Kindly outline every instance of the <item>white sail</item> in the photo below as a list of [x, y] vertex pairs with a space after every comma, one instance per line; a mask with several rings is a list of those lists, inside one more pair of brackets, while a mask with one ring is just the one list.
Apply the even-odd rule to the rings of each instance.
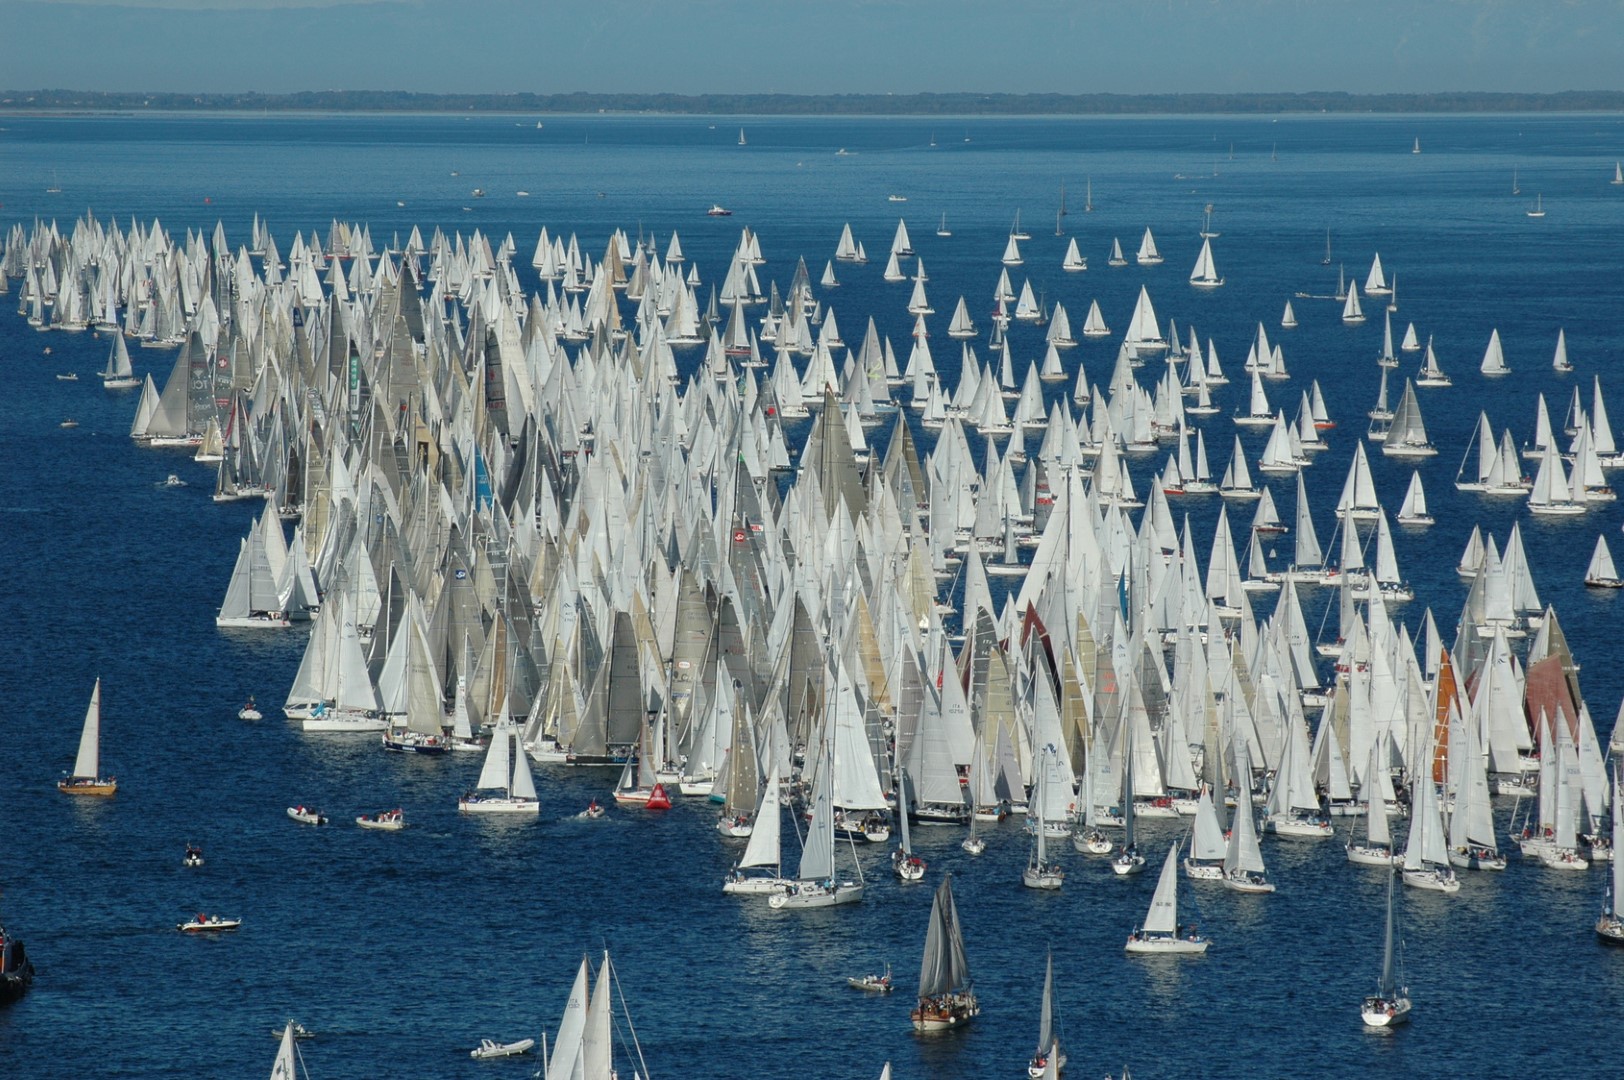
[[1144, 233], [1138, 250], [1136, 254], [1136, 261], [1141, 265], [1159, 265], [1163, 260], [1157, 248], [1155, 240], [1149, 227], [1147, 227]]
[[99, 677], [95, 682], [85, 717], [73, 773], [74, 779], [99, 779], [99, 738], [101, 703], [100, 682]]
[[1511, 370], [1506, 363], [1500, 338], [1497, 328], [1492, 330], [1490, 339], [1480, 366], [1481, 374], [1492, 376], [1497, 376], [1509, 374]]
[[781, 819], [778, 771], [774, 768], [769, 770], [765, 787], [752, 824], [752, 830], [739, 864], [740, 868], [777, 867], [781, 864]]
[[1176, 934], [1179, 929], [1177, 910], [1177, 883], [1178, 843], [1174, 841], [1162, 868], [1158, 883], [1143, 925], [1143, 931], [1152, 934]]

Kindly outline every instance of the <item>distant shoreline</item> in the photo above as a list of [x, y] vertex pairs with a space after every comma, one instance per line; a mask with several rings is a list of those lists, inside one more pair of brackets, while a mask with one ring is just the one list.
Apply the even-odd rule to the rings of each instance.
[[896, 117], [1266, 115], [1305, 114], [1372, 115], [1455, 114], [1624, 113], [1624, 91], [1569, 91], [1539, 94], [1495, 92], [1366, 95], [1331, 92], [1248, 94], [1195, 93], [1140, 95], [1102, 94], [849, 94], [827, 95], [751, 94], [429, 94], [400, 91], [310, 91], [282, 94], [238, 93], [207, 94], [32, 90], [0, 92], [0, 114], [215, 112], [238, 113], [403, 113], [556, 115], [569, 114], [743, 116], [892, 116]]

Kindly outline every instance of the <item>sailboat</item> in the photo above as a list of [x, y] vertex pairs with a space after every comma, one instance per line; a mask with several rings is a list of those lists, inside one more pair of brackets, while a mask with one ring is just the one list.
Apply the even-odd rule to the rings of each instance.
[[[781, 822], [779, 781], [775, 768], [769, 773], [745, 851], [723, 884], [723, 893], [731, 895], [770, 895], [784, 890], [790, 883], [781, 873]], [[767, 872], [746, 873], [751, 870]]]
[[1359, 299], [1358, 285], [1356, 280], [1348, 282], [1343, 311], [1341, 316], [1343, 324], [1352, 325], [1362, 324], [1366, 318], [1362, 311]]
[[474, 789], [463, 795], [458, 802], [459, 811], [465, 813], [539, 814], [539, 805], [532, 775], [522, 745], [514, 749], [519, 733], [513, 725], [502, 725], [493, 733], [480, 775]]
[[950, 237], [952, 234], [946, 225], [945, 212], [943, 212], [940, 223], [936, 231], [936, 235], [940, 237]]
[[[537, 1076], [558, 1080], [581, 1076], [602, 1080], [618, 1075], [613, 1060], [615, 1044], [625, 1047], [624, 1033], [629, 1033], [630, 1052], [636, 1057], [629, 1070], [633, 1076], [648, 1077], [649, 1071], [628, 1012], [621, 984], [606, 950], [594, 984], [589, 959], [583, 957], [549, 1054], [545, 1038], [542, 1043], [543, 1069]], [[613, 999], [620, 996], [620, 1016], [616, 1018]]]
[[1107, 261], [1107, 265], [1113, 267], [1122, 267], [1127, 265], [1127, 260], [1123, 254], [1119, 239], [1113, 238], [1111, 249]]
[[1065, 873], [1059, 863], [1049, 859], [1047, 849], [1048, 824], [1044, 819], [1050, 758], [1056, 753], [1054, 746], [1046, 746], [1037, 768], [1037, 792], [1031, 805], [1034, 818], [1031, 824], [1034, 840], [1028, 863], [1023, 872], [1022, 881], [1026, 887], [1043, 890], [1057, 890], [1063, 885]]
[[[783, 859], [780, 855], [780, 834], [784, 824], [778, 799], [778, 773], [771, 771], [767, 777], [767, 787], [762, 792], [762, 801], [755, 811], [755, 825], [750, 830], [750, 840], [744, 847], [744, 852], [721, 889], [730, 896], [766, 896], [783, 891], [790, 882], [783, 875]], [[745, 874], [745, 870], [768, 870], [763, 874]]]
[[1418, 136], [1416, 137], [1412, 149], [1412, 154], [1420, 154], [1421, 150]]
[[1392, 867], [1395, 863], [1392, 838], [1388, 820], [1386, 796], [1391, 785], [1388, 771], [1384, 768], [1382, 751], [1386, 743], [1379, 739], [1372, 746], [1368, 765], [1364, 773], [1361, 794], [1366, 803], [1366, 844], [1357, 845], [1351, 832], [1345, 849], [1348, 861], [1355, 864]]
[[1427, 388], [1440, 388], [1452, 386], [1452, 380], [1442, 369], [1434, 350], [1432, 337], [1430, 334], [1425, 349], [1424, 359], [1415, 384]]
[[1189, 854], [1183, 862], [1185, 874], [1193, 880], [1222, 880], [1227, 841], [1209, 787], [1203, 786], [1198, 801], [1190, 838]]
[[1403, 859], [1403, 882], [1409, 886], [1450, 894], [1459, 892], [1460, 884], [1451, 866], [1438, 800], [1436, 785], [1429, 770], [1422, 770], [1412, 784], [1412, 816]]
[[835, 872], [836, 837], [832, 796], [834, 760], [832, 742], [826, 738], [826, 749], [813, 785], [812, 809], [796, 879], [768, 899], [772, 908], [808, 909], [829, 907], [860, 902], [864, 895], [861, 867], [856, 858], [855, 841], [848, 838], [858, 876], [856, 881], [837, 879]]
[[1542, 194], [1536, 194], [1536, 207], [1526, 211], [1526, 215], [1531, 218], [1543, 218], [1545, 215], [1542, 204]]
[[1431, 457], [1438, 453], [1436, 446], [1430, 442], [1421, 413], [1413, 383], [1408, 379], [1398, 408], [1382, 441], [1382, 453], [1387, 456], [1406, 458]]
[[1612, 847], [1615, 854], [1611, 867], [1608, 885], [1604, 893], [1603, 910], [1595, 926], [1595, 932], [1603, 943], [1611, 945], [1624, 945], [1624, 919], [1620, 918], [1617, 910], [1618, 898], [1624, 895], [1624, 858], [1616, 857], [1620, 844], [1624, 842], [1624, 803], [1621, 798], [1619, 777], [1616, 764], [1612, 783]]
[[113, 342], [106, 367], [100, 374], [104, 388], [109, 390], [134, 388], [142, 385], [142, 380], [134, 376], [130, 358], [122, 333], [112, 333]]
[[1178, 922], [1177, 901], [1179, 844], [1176, 840], [1170, 848], [1143, 925], [1132, 932], [1125, 945], [1125, 951], [1131, 954], [1147, 954], [1168, 955], [1206, 953], [1209, 941], [1200, 936], [1193, 925], [1187, 929]]
[[1298, 327], [1298, 320], [1293, 309], [1290, 299], [1289, 298], [1286, 302], [1280, 323], [1280, 326], [1285, 329], [1292, 329]]
[[1600, 535], [1585, 573], [1584, 586], [1595, 588], [1616, 589], [1624, 587], [1624, 580], [1621, 580], [1604, 535]]
[[1030, 234], [1022, 229], [1020, 222], [1020, 212], [1017, 208], [1010, 236], [1018, 241], [1024, 241], [1032, 239]]
[[1321, 261], [1323, 265], [1331, 265], [1333, 261], [1332, 252], [1331, 231], [1328, 227], [1326, 235], [1326, 244], [1325, 255]]
[[1237, 892], [1257, 894], [1273, 893], [1276, 887], [1268, 880], [1258, 840], [1251, 797], [1252, 773], [1245, 742], [1237, 741], [1234, 748], [1236, 781], [1238, 786], [1236, 806], [1224, 863], [1224, 885]]
[[302, 1059], [297, 1049], [296, 1040], [303, 1028], [294, 1021], [290, 1019], [280, 1034], [281, 1041], [270, 1075], [270, 1080], [297, 1080], [301, 1071], [308, 1077], [308, 1071], [302, 1069]]
[[912, 851], [909, 824], [909, 801], [906, 769], [901, 769], [898, 774], [897, 799], [897, 814], [899, 830], [899, 847], [892, 852], [892, 869], [899, 879], [906, 882], [917, 882], [924, 878], [927, 867], [925, 861]]
[[1136, 255], [1136, 262], [1141, 266], [1159, 265], [1164, 261], [1158, 249], [1151, 231], [1147, 226]]
[[1364, 1024], [1371, 1027], [1389, 1027], [1408, 1022], [1412, 1004], [1406, 987], [1398, 983], [1395, 970], [1396, 930], [1394, 871], [1389, 871], [1382, 969], [1376, 993], [1365, 997], [1361, 1007], [1361, 1018]]
[[1053, 1018], [1053, 959], [1051, 950], [1047, 958], [1045, 979], [1041, 1003], [1039, 1036], [1035, 1053], [1028, 1063], [1028, 1076], [1036, 1080], [1049, 1076], [1058, 1076], [1065, 1066], [1067, 1058], [1054, 1031]]
[[1119, 876], [1126, 876], [1142, 872], [1145, 866], [1145, 860], [1138, 850], [1135, 837], [1134, 739], [1134, 726], [1125, 721], [1122, 757], [1123, 787], [1121, 794], [1122, 822], [1124, 829], [1124, 838], [1121, 848], [1110, 864], [1113, 872]]
[[963, 1026], [980, 1014], [980, 1007], [974, 990], [951, 886], [952, 876], [949, 872], [935, 892], [922, 958], [918, 1004], [909, 1015], [916, 1030], [922, 1032], [939, 1032]]
[[1059, 198], [1059, 204], [1057, 210], [1055, 236], [1065, 236], [1063, 222], [1064, 217], [1068, 214], [1065, 201], [1065, 189], [1063, 180], [1060, 185]]
[[747, 142], [744, 129], [742, 126], [739, 131], [738, 144], [739, 146], [743, 146], [747, 145]]
[[1091, 194], [1091, 177], [1085, 178], [1085, 199], [1084, 212], [1093, 212], [1093, 208]]
[[1428, 510], [1427, 502], [1419, 471], [1414, 471], [1396, 519], [1400, 525], [1413, 527], [1430, 526], [1436, 522]]
[[1211, 249], [1210, 239], [1204, 238], [1201, 250], [1189, 279], [1191, 285], [1202, 288], [1215, 288], [1223, 285], [1224, 281], [1217, 273]]
[[95, 683], [85, 717], [73, 773], [58, 782], [58, 789], [66, 794], [101, 796], [111, 796], [117, 792], [117, 778], [100, 776], [99, 761], [99, 747], [101, 712], [101, 697], [99, 677]]

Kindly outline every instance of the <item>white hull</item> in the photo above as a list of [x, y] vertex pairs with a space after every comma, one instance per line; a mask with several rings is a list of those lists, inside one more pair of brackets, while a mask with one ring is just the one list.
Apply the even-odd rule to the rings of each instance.
[[1266, 827], [1277, 835], [1288, 837], [1321, 839], [1331, 837], [1334, 833], [1329, 821], [1319, 821], [1289, 818], [1279, 818], [1271, 816], [1266, 823]]
[[820, 885], [806, 886], [797, 882], [791, 884], [784, 890], [776, 893], [769, 898], [769, 905], [775, 909], [807, 909], [824, 908], [860, 902], [863, 898], [864, 886], [846, 881], [831, 889]]
[[1457, 893], [1461, 885], [1451, 870], [1423, 869], [1420, 870], [1405, 870], [1402, 875], [1403, 881], [1406, 886], [1449, 894]]
[[1402, 856], [1394, 854], [1387, 849], [1356, 846], [1349, 844], [1346, 849], [1348, 862], [1360, 865], [1390, 867], [1402, 862]]
[[1451, 851], [1449, 857], [1451, 865], [1457, 868], [1492, 871], [1504, 871], [1507, 866], [1507, 860], [1496, 852], [1492, 854]]
[[1538, 855], [1541, 865], [1547, 868], [1559, 870], [1581, 871], [1589, 869], [1589, 861], [1575, 851], [1548, 847]]
[[1183, 861], [1184, 871], [1187, 877], [1193, 880], [1216, 880], [1220, 881], [1224, 879], [1224, 873], [1222, 865], [1218, 863], [1201, 863], [1187, 857]]
[[1243, 876], [1233, 876], [1226, 874], [1223, 880], [1225, 887], [1234, 891], [1249, 894], [1268, 894], [1276, 891], [1275, 885], [1271, 882], [1256, 880]]
[[1037, 868], [1029, 867], [1023, 872], [1022, 881], [1027, 888], [1052, 891], [1062, 888], [1065, 873], [1057, 865], [1044, 868]]
[[506, 797], [492, 797], [494, 798], [458, 799], [458, 811], [465, 813], [523, 815], [539, 815], [539, 804], [537, 800]]
[[374, 717], [357, 714], [335, 714], [330, 712], [322, 716], [303, 719], [302, 728], [307, 733], [337, 733], [380, 732], [387, 730], [388, 722], [384, 717]]
[[1406, 997], [1398, 997], [1390, 1001], [1382, 1002], [1367, 1001], [1361, 1010], [1361, 1019], [1366, 1026], [1376, 1028], [1391, 1027], [1406, 1023], [1409, 1019], [1411, 1008], [1410, 1000]]
[[746, 896], [769, 896], [784, 891], [793, 884], [793, 880], [777, 877], [741, 877], [730, 879], [724, 882], [723, 889], [724, 894]]
[[255, 617], [216, 617], [216, 626], [220, 629], [277, 629], [291, 627], [291, 622], [284, 616], [267, 614], [263, 616]]
[[1145, 861], [1143, 857], [1138, 855], [1128, 856], [1119, 856], [1110, 863], [1113, 873], [1119, 876], [1126, 876], [1142, 872], [1145, 867]]
[[1130, 954], [1145, 955], [1168, 955], [1201, 954], [1206, 952], [1210, 943], [1204, 939], [1196, 938], [1183, 938], [1172, 936], [1153, 936], [1135, 935], [1128, 940], [1125, 946], [1125, 951]]

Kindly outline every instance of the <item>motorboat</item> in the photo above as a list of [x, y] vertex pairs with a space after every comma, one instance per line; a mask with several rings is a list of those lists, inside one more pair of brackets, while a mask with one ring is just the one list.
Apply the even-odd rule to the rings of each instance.
[[183, 866], [190, 868], [202, 867], [205, 861], [201, 848], [194, 845], [187, 844], [183, 858]]
[[180, 488], [187, 487], [188, 483], [172, 473], [167, 475], [161, 486], [167, 488]]
[[529, 1038], [503, 1044], [489, 1038], [481, 1040], [480, 1046], [470, 1051], [470, 1057], [477, 1060], [484, 1060], [518, 1056], [529, 1053], [534, 1047], [537, 1040]]
[[240, 720], [251, 721], [255, 721], [263, 719], [263, 715], [258, 709], [254, 698], [251, 696], [242, 708], [238, 711], [237, 716]]
[[882, 975], [870, 973], [859, 977], [847, 977], [847, 983], [849, 987], [866, 992], [877, 993], [889, 993], [895, 988], [889, 964], [887, 964]]
[[362, 828], [381, 831], [400, 831], [406, 827], [403, 811], [397, 808], [389, 811], [381, 811], [373, 815], [363, 815], [356, 818], [356, 824]]
[[605, 808], [594, 800], [589, 803], [589, 806], [577, 816], [587, 820], [595, 820], [603, 818], [606, 813]]
[[[290, 1020], [288, 1026], [294, 1039], [300, 1041], [305, 1041], [315, 1037], [315, 1032], [308, 1029], [298, 1022]], [[272, 1035], [278, 1039], [283, 1038], [286, 1029], [277, 1028], [272, 1030]]]
[[187, 921], [177, 925], [177, 930], [184, 932], [218, 932], [238, 929], [242, 923], [242, 918], [228, 918], [217, 915], [207, 915], [199, 913]]
[[732, 216], [732, 211], [725, 208], [718, 204], [713, 204], [711, 208], [707, 211], [707, 216], [718, 217]]
[[327, 824], [328, 818], [320, 812], [302, 805], [288, 807], [286, 811], [288, 816], [296, 822], [316, 826]]

